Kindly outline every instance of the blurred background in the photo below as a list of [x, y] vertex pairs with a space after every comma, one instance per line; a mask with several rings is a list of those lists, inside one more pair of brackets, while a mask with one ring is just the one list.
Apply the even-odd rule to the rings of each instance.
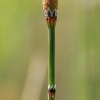
[[[0, 100], [47, 100], [47, 67], [48, 45], [48, 31], [44, 16], [42, 5], [42, 0], [0, 0]], [[100, 100], [100, 0], [59, 0], [58, 19], [56, 27], [56, 83], [57, 87], [56, 100]]]

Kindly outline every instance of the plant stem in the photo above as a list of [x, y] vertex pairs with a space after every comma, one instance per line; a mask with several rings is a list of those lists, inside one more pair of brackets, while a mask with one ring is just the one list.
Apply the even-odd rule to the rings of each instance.
[[55, 29], [57, 18], [57, 12], [58, 4], [58, 0], [42, 0], [43, 2], [43, 7], [44, 11], [47, 24], [48, 28], [48, 32], [49, 30], [48, 35], [48, 100], [55, 100], [56, 85], [55, 84]]
[[51, 24], [53, 25], [49, 25], [51, 26], [47, 29], [49, 30], [48, 37], [48, 86], [50, 86], [50, 90], [51, 88], [50, 92], [51, 91], [50, 93], [52, 94], [48, 94], [48, 100], [55, 100], [55, 25]]

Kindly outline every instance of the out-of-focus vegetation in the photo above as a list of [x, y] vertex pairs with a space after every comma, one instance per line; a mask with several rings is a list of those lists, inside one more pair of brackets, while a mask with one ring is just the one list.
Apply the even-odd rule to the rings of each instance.
[[[0, 100], [47, 100], [47, 43], [47, 39], [48, 35], [47, 32], [47, 28], [42, 7], [42, 0], [0, 0]], [[100, 0], [59, 0], [58, 19], [56, 29], [56, 81], [57, 87], [56, 100], [100, 100]]]

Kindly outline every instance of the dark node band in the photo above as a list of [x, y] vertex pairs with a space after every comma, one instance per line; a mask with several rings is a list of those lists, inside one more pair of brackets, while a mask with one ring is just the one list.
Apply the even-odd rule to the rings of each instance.
[[57, 17], [55, 13], [56, 12], [52, 12], [52, 16], [49, 10], [47, 13], [47, 17], [54, 18], [56, 18]]
[[53, 94], [55, 94], [56, 90], [56, 85], [54, 86], [52, 85], [51, 87], [49, 84], [48, 89], [48, 93]]
[[49, 8], [48, 10], [45, 10], [44, 14], [45, 12], [45, 16], [46, 20], [48, 18], [55, 18], [56, 20], [57, 16], [57, 11], [55, 10], [51, 11]]
[[50, 93], [55, 93], [56, 91], [56, 89], [54, 88], [49, 88], [48, 91]]

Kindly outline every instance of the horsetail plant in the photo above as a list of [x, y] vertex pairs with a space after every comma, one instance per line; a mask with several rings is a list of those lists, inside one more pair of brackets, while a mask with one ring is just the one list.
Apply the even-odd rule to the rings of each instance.
[[58, 0], [44, 0], [42, 1], [43, 3], [43, 8], [45, 15], [46, 20], [48, 28], [48, 100], [55, 100], [56, 85], [55, 84], [55, 29], [57, 18], [57, 12], [58, 4]]

